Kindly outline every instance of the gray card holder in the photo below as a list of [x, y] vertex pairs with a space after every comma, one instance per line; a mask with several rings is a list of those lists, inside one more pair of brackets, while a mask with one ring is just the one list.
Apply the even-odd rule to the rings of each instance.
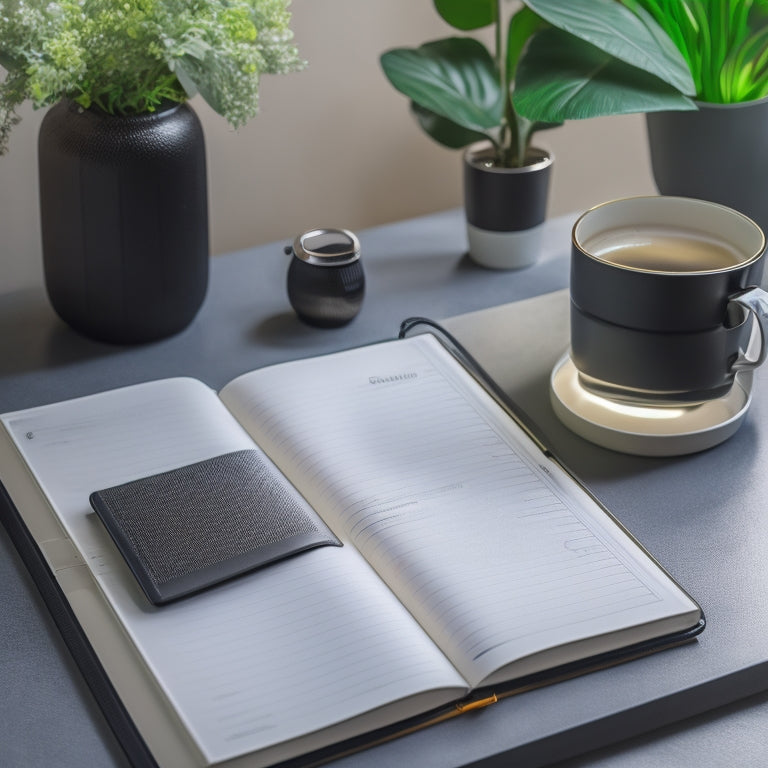
[[257, 450], [241, 450], [92, 493], [90, 501], [150, 601], [159, 605], [199, 591], [215, 584], [306, 550], [321, 546], [341, 546], [340, 542], [298, 492], [270, 461]]

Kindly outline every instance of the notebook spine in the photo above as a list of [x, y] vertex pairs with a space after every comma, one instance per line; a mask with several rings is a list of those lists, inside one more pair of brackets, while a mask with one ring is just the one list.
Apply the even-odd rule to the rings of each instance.
[[93, 648], [84, 633], [66, 598], [36, 543], [29, 532], [4, 486], [0, 482], [0, 519], [10, 538], [31, 576], [65, 643], [119, 743], [134, 768], [159, 768], [157, 764], [111, 683]]

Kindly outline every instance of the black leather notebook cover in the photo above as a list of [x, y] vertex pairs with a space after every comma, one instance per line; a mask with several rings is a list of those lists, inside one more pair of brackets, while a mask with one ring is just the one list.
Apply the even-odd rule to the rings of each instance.
[[340, 546], [340, 542], [298, 492], [260, 451], [242, 450], [92, 493], [90, 501], [150, 601], [158, 605], [177, 599], [259, 567], [312, 548], [328, 545]]

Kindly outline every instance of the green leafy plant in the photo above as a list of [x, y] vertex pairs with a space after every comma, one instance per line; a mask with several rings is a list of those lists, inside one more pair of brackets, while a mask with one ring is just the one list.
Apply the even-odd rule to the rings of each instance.
[[27, 99], [39, 108], [69, 97], [84, 108], [98, 108], [110, 114], [132, 114], [156, 110], [164, 101], [182, 102], [199, 92], [212, 108], [237, 128], [257, 113], [259, 78], [262, 73], [286, 73], [304, 66], [291, 39], [289, 0], [61, 0], [0, 0], [0, 62], [7, 74], [0, 86], [0, 152], [5, 151], [10, 130], [17, 121], [16, 108]]
[[614, 0], [525, 0], [508, 13], [509, 0], [433, 0], [437, 11], [446, 22], [463, 33], [493, 27], [493, 53], [475, 37], [465, 35], [429, 42], [417, 48], [396, 48], [381, 55], [383, 72], [395, 88], [411, 99], [411, 109], [427, 134], [446, 147], [459, 148], [479, 139], [490, 139], [495, 149], [495, 164], [509, 167], [525, 165], [532, 137], [537, 130], [572, 119], [633, 112], [696, 108], [688, 97], [695, 91], [686, 63], [668, 36], [644, 9], [630, 10]]
[[695, 83], [697, 100], [714, 103], [733, 103], [759, 99], [768, 95], [768, 3], [764, 0], [622, 0], [626, 6], [637, 12], [641, 9], [651, 14], [674, 42], [688, 64]]

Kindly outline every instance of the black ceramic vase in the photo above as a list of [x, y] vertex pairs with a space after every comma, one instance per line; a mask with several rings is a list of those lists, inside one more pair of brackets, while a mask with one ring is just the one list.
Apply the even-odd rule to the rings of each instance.
[[95, 339], [120, 344], [152, 341], [182, 331], [197, 314], [207, 291], [209, 263], [207, 192], [204, 135], [198, 118], [187, 104], [174, 104], [157, 112], [125, 117], [82, 108], [68, 100], [51, 107], [42, 122], [38, 143], [41, 223], [45, 282], [51, 304], [62, 319], [78, 332]]

